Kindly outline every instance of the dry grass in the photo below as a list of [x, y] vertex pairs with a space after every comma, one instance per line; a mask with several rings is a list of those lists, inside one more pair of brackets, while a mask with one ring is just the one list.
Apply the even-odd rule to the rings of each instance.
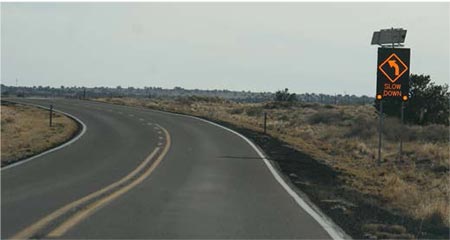
[[[377, 132], [378, 120], [373, 107], [369, 105], [359, 106], [338, 106], [314, 104], [280, 105], [273, 103], [245, 104], [216, 100], [185, 98], [177, 100], [158, 100], [122, 98], [110, 99], [98, 99], [98, 100], [112, 103], [146, 107], [184, 113], [227, 122], [253, 130], [262, 131], [264, 111], [268, 113], [268, 134], [292, 145], [300, 151], [324, 162], [340, 173], [340, 179], [346, 187], [372, 197], [366, 201], [374, 202], [382, 207], [409, 217], [442, 226], [449, 226], [449, 204], [450, 200], [449, 187], [449, 127], [437, 125], [425, 126], [402, 126], [396, 119], [386, 119], [383, 135], [383, 162], [381, 166], [376, 165], [378, 140]], [[404, 144], [403, 162], [398, 159], [398, 142], [399, 134], [403, 134]]]
[[41, 152], [61, 143], [68, 140], [77, 131], [78, 127], [75, 121], [59, 113], [54, 113], [53, 118], [53, 126], [49, 128], [49, 112], [45, 110], [29, 106], [12, 104], [4, 104], [2, 101], [1, 112], [1, 162], [2, 166]]

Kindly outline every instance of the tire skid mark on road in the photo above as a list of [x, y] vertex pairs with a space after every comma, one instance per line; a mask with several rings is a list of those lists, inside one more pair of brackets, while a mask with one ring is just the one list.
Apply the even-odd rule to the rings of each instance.
[[166, 129], [156, 124], [163, 130], [165, 134], [166, 143], [162, 150], [159, 144], [152, 152], [137, 168], [121, 179], [101, 189], [73, 202], [66, 205], [60, 208], [34, 223], [11, 237], [11, 239], [44, 238], [58, 238], [86, 218], [94, 213], [96, 210], [124, 194], [145, 180], [157, 167], [169, 150], [171, 143], [170, 135]]

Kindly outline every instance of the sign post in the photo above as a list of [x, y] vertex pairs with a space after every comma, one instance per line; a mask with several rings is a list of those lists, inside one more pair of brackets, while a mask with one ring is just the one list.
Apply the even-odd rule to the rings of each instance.
[[404, 115], [404, 101], [402, 101], [401, 104], [401, 124], [402, 128], [400, 132], [400, 137], [399, 141], [400, 139], [399, 148], [399, 161], [402, 162], [402, 156], [403, 142], [402, 138], [403, 138]]
[[382, 138], [383, 120], [383, 102], [384, 101], [380, 100], [379, 105], [379, 133], [378, 150], [378, 160], [377, 162], [379, 167], [381, 164], [381, 154], [382, 142]]

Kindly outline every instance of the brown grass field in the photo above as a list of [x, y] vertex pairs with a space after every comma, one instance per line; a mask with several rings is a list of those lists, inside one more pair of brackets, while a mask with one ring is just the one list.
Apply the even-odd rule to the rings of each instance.
[[[297, 150], [328, 166], [339, 174], [338, 181], [342, 189], [355, 192], [364, 197], [363, 201], [377, 206], [385, 210], [420, 222], [419, 233], [422, 229], [422, 225], [447, 230], [449, 226], [450, 197], [449, 190], [449, 126], [433, 125], [424, 126], [408, 125], [402, 126], [397, 119], [386, 118], [383, 134], [383, 155], [381, 167], [377, 165], [378, 137], [377, 131], [378, 118], [372, 105], [327, 105], [311, 103], [300, 103], [292, 105], [286, 105], [275, 103], [236, 103], [215, 98], [187, 97], [175, 100], [120, 98], [104, 98], [95, 100], [111, 103], [144, 107], [188, 114], [228, 123], [247, 129], [259, 132], [263, 131], [263, 113], [268, 112], [268, 135], [287, 143]], [[421, 235], [415, 232], [404, 233], [405, 229], [396, 222], [387, 227], [380, 223], [364, 224], [360, 227], [364, 233], [370, 233], [380, 238], [413, 238]], [[398, 140], [401, 133], [404, 140], [403, 148], [404, 154], [401, 162], [398, 155]], [[386, 235], [386, 229], [395, 233], [394, 235]], [[432, 238], [443, 236], [427, 235]]]
[[78, 126], [76, 122], [68, 117], [58, 113], [54, 113], [52, 127], [49, 127], [49, 112], [39, 108], [23, 105], [2, 102], [1, 109], [1, 167], [6, 165], [39, 153], [62, 143], [71, 138], [78, 130]]

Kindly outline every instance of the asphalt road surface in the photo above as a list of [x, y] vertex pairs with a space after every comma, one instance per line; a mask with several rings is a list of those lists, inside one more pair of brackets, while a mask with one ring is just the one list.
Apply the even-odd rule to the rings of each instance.
[[1, 171], [1, 238], [103, 238], [265, 238], [329, 239], [329, 233], [298, 204], [277, 181], [255, 149], [239, 136], [225, 129], [194, 118], [155, 111], [88, 101], [56, 99], [24, 99], [19, 101], [47, 106], [52, 103], [54, 108], [71, 114], [84, 122], [88, 129], [78, 140], [68, 146], [19, 165]]

